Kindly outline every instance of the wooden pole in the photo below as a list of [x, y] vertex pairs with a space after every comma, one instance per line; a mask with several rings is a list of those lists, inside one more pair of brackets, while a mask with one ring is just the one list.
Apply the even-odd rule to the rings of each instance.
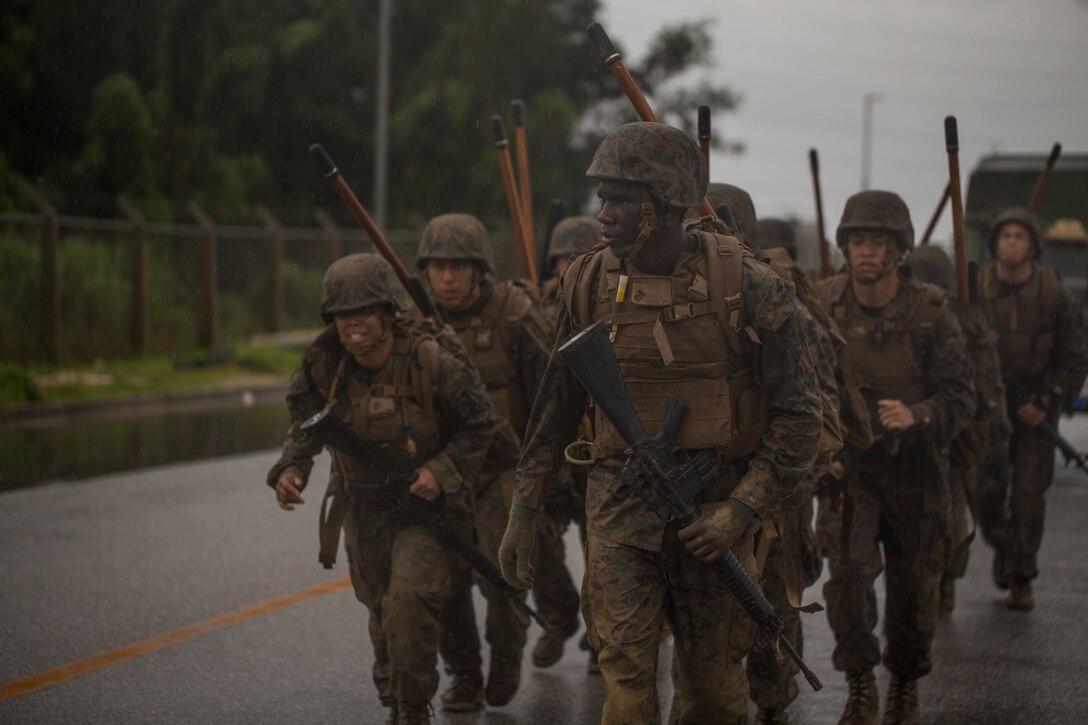
[[284, 238], [282, 226], [269, 209], [263, 205], [256, 205], [255, 213], [268, 230], [269, 234], [266, 248], [267, 254], [267, 262], [268, 286], [266, 292], [266, 327], [268, 332], [280, 332], [284, 325], [284, 289], [283, 276]]
[[531, 188], [531, 180], [526, 127], [525, 126], [525, 103], [520, 100], [515, 100], [511, 103], [515, 134], [515, 149], [517, 158], [518, 180], [518, 186], [520, 201], [520, 206], [525, 238], [530, 249], [535, 250], [535, 235]]
[[511, 221], [522, 263], [522, 268], [526, 278], [533, 284], [538, 284], [533, 251], [529, 246], [525, 234], [525, 227], [522, 217], [518, 196], [509, 147], [504, 128], [502, 117], [496, 114], [491, 120], [495, 147], [499, 158], [504, 187], [506, 193]]
[[189, 202], [188, 207], [189, 213], [203, 229], [199, 249], [199, 283], [200, 287], [198, 309], [198, 344], [206, 349], [215, 346], [218, 340], [217, 310], [218, 302], [217, 235], [215, 223], [199, 206], [196, 202]]
[[829, 243], [826, 237], [820, 178], [818, 151], [812, 147], [809, 151], [809, 158], [810, 172], [813, 185], [816, 214], [816, 222], [821, 265], [821, 277], [826, 278], [832, 276], [833, 270], [831, 265]]
[[144, 351], [147, 339], [147, 298], [146, 281], [147, 277], [145, 252], [146, 242], [145, 228], [146, 222], [139, 210], [123, 195], [118, 195], [117, 204], [122, 213], [132, 222], [132, 236], [130, 242], [130, 260], [131, 292], [129, 330], [130, 343], [133, 353], [139, 354]]
[[1061, 154], [1062, 147], [1060, 143], [1055, 143], [1052, 148], [1051, 153], [1045, 166], [1037, 180], [1026, 207], [1028, 211], [1033, 212], [1037, 206], [1039, 200], [1047, 184], [1056, 162]]
[[951, 183], [947, 184], [935, 210], [932, 215], [919, 242], [919, 246], [927, 246], [935, 228], [951, 195]]
[[970, 302], [969, 285], [965, 243], [964, 218], [962, 201], [958, 157], [959, 144], [956, 118], [950, 115], [945, 118], [945, 133], [949, 170], [949, 184], [952, 209], [955, 269], [957, 278], [957, 292], [964, 302]]

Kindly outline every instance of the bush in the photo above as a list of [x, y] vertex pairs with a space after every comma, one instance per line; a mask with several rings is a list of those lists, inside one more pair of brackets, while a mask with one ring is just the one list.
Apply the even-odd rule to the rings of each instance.
[[0, 405], [5, 405], [23, 402], [42, 400], [41, 392], [31, 375], [23, 368], [16, 365], [0, 362]]

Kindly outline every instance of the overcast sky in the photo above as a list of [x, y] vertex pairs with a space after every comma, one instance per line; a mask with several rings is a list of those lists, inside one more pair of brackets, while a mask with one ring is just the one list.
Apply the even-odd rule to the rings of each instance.
[[[604, 0], [603, 25], [634, 63], [643, 57], [648, 41], [662, 24], [707, 19], [715, 36], [715, 64], [711, 74], [744, 96], [738, 111], [713, 118], [714, 133], [744, 141], [747, 152], [741, 156], [711, 155], [711, 180], [735, 183], [751, 192], [759, 215], [814, 216], [807, 152], [811, 146], [819, 149], [828, 235], [832, 235], [846, 198], [861, 188], [862, 96], [869, 91], [882, 94], [874, 109], [871, 187], [896, 191], [906, 199], [919, 234], [929, 218], [948, 178], [942, 119], [951, 113], [958, 118], [964, 194], [967, 176], [982, 155], [993, 150], [1048, 153], [1054, 142], [1062, 142], [1064, 152], [1088, 152], [1088, 0], [809, 0]], [[947, 209], [934, 237], [943, 240], [951, 237], [950, 215]]]

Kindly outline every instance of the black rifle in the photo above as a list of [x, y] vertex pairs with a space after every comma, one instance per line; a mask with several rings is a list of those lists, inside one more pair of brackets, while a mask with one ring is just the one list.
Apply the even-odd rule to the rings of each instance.
[[[1050, 419], [1046, 418], [1034, 428], [1052, 442], [1060, 451], [1063, 455], [1066, 467], [1072, 462], [1083, 472], [1088, 473], [1088, 455], [1078, 452], [1058, 431]], [[1016, 410], [1022, 405], [1032, 400], [1032, 396], [1028, 392], [1026, 388], [1018, 378], [1010, 375], [1005, 378], [1008, 407], [1010, 417], [1015, 421]]]
[[327, 407], [303, 423], [299, 429], [312, 436], [324, 445], [359, 463], [381, 478], [382, 483], [369, 486], [348, 481], [348, 494], [373, 498], [378, 495], [391, 502], [411, 520], [427, 529], [445, 546], [457, 553], [476, 571], [545, 629], [550, 630], [552, 626], [519, 597], [521, 592], [506, 581], [497, 567], [470, 541], [455, 527], [446, 514], [443, 498], [428, 501], [409, 492], [409, 488], [418, 478], [417, 472], [401, 473], [391, 470], [378, 459], [372, 448]]
[[[718, 478], [718, 464], [713, 454], [706, 450], [690, 453], [676, 445], [675, 436], [687, 407], [679, 398], [670, 395], [660, 431], [652, 437], [647, 434], [632, 405], [604, 324], [597, 321], [562, 345], [558, 350], [572, 372], [631, 448], [631, 454], [624, 467], [624, 480], [630, 482], [636, 477], [652, 484], [668, 506], [668, 520], [678, 522], [682, 528], [692, 525], [700, 516], [694, 505], [694, 498], [704, 487]], [[822, 684], [783, 634], [783, 624], [776, 614], [773, 607], [733, 554], [728, 551], [710, 565], [732, 594], [760, 628], [783, 648], [796, 664], [814, 690], [821, 690]]]

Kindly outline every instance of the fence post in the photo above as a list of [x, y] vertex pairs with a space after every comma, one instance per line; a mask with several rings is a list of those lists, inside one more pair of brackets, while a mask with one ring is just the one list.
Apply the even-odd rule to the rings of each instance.
[[40, 343], [47, 362], [55, 365], [60, 363], [61, 355], [60, 324], [59, 255], [59, 224], [57, 212], [41, 193], [27, 183], [22, 189], [43, 216], [40, 245], [41, 279], [41, 314]]
[[144, 351], [147, 335], [147, 315], [146, 268], [145, 247], [146, 243], [145, 230], [145, 219], [135, 206], [122, 195], [118, 195], [117, 204], [122, 213], [132, 222], [133, 226], [130, 247], [131, 299], [130, 306], [130, 342], [133, 352], [138, 354]]
[[325, 238], [324, 250], [326, 268], [342, 256], [342, 233], [330, 214], [322, 208], [318, 207], [314, 209], [314, 218], [323, 230]]
[[218, 336], [217, 313], [217, 290], [218, 286], [216, 236], [216, 226], [212, 219], [206, 215], [196, 202], [189, 202], [188, 209], [190, 214], [202, 228], [202, 232], [199, 255], [199, 272], [200, 294], [198, 317], [198, 342], [202, 347], [211, 348], [216, 344]]
[[266, 303], [266, 332], [278, 332], [283, 329], [284, 317], [284, 289], [282, 269], [284, 252], [284, 238], [282, 226], [266, 206], [258, 204], [255, 208], [255, 213], [269, 231], [267, 246], [268, 258], [268, 285]]

